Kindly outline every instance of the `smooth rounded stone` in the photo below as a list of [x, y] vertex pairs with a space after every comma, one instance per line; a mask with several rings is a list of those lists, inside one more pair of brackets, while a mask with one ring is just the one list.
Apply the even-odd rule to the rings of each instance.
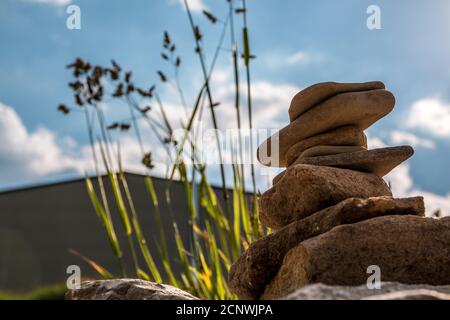
[[438, 219], [408, 216], [389, 216], [379, 217], [352, 224], [342, 225], [334, 228], [328, 232], [302, 242], [287, 253], [277, 274], [266, 287], [262, 298], [267, 299], [281, 298], [310, 283], [323, 283], [329, 285], [339, 285], [354, 286], [367, 283], [368, 277], [373, 273], [366, 273], [369, 266], [379, 266], [381, 273], [381, 280], [386, 281], [396, 281], [407, 284], [425, 283], [431, 285], [443, 285], [450, 284], [450, 217]]
[[286, 160], [287, 166], [293, 163], [300, 155], [304, 151], [309, 148], [320, 145], [330, 145], [353, 146], [361, 146], [367, 148], [367, 140], [365, 134], [358, 127], [352, 126], [346, 126], [328, 132], [316, 135], [298, 142], [288, 149], [286, 155]]
[[311, 157], [300, 158], [295, 161], [294, 164], [305, 164], [319, 166], [325, 166], [349, 169], [374, 174], [380, 177], [383, 177], [400, 164], [409, 158], [414, 154], [413, 148], [409, 146], [397, 146], [354, 152], [349, 154], [345, 153], [332, 155]]
[[85, 281], [80, 284], [80, 288], [69, 290], [66, 294], [65, 299], [68, 300], [198, 300], [198, 298], [185, 291], [169, 285], [137, 279], [115, 279], [111, 280], [105, 280]]
[[[396, 292], [392, 292], [384, 294], [374, 295], [363, 299], [365, 300], [450, 300], [450, 294], [441, 292], [433, 289], [424, 289], [418, 288], [420, 289], [414, 289]], [[439, 288], [439, 286], [436, 287]]]
[[335, 205], [343, 200], [350, 198], [366, 198], [378, 196], [393, 196], [387, 184], [379, 177], [375, 175], [349, 170], [336, 168], [304, 165], [295, 165], [288, 168], [284, 176], [271, 188], [262, 194], [260, 201], [260, 217], [261, 223], [268, 227], [275, 229], [279, 229], [292, 222], [306, 217], [324, 208]]
[[377, 89], [385, 89], [385, 85], [379, 81], [370, 81], [372, 82], [358, 83], [348, 83], [326, 82], [315, 84], [301, 91], [294, 96], [289, 107], [289, 115], [291, 122], [297, 118], [302, 114], [317, 104], [337, 94], [348, 92], [367, 91]]
[[270, 137], [259, 146], [257, 154], [258, 160], [264, 165], [278, 167], [282, 167], [286, 166], [286, 152], [296, 143], [310, 137], [345, 126], [352, 125], [357, 127], [362, 131], [387, 114], [393, 109], [395, 102], [394, 96], [388, 90], [373, 90], [371, 91], [353, 92], [338, 94], [307, 111], [294, 121]]
[[380, 282], [380, 288], [375, 290], [368, 288], [366, 284], [359, 286], [331, 286], [320, 283], [316, 284], [312, 284], [302, 288], [287, 296], [282, 298], [284, 300], [450, 300], [450, 285], [442, 286], [433, 286], [425, 284], [404, 284], [396, 282]]
[[328, 155], [332, 155], [346, 153], [350, 153], [359, 151], [363, 151], [367, 150], [367, 149], [361, 146], [338, 146], [324, 145], [320, 145], [318, 146], [312, 147], [304, 151], [299, 157], [299, 159], [305, 158], [308, 157], [312, 157]]
[[354, 198], [347, 199], [335, 205], [317, 212], [301, 220], [295, 221], [274, 233], [268, 235], [250, 244], [249, 248], [243, 254], [231, 267], [228, 280], [231, 290], [242, 299], [258, 299], [263, 292], [265, 287], [277, 273], [287, 252], [301, 242], [326, 232], [339, 225], [353, 223], [383, 215], [414, 215], [423, 216], [425, 211], [422, 197], [395, 199], [391, 197], [375, 197], [366, 199]]

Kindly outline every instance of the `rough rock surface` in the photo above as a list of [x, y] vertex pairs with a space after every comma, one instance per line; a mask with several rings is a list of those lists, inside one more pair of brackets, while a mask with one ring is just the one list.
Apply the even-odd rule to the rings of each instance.
[[313, 136], [296, 143], [292, 147], [287, 150], [286, 157], [286, 165], [288, 166], [294, 162], [300, 155], [304, 151], [309, 148], [320, 145], [330, 145], [353, 146], [361, 146], [367, 148], [367, 140], [365, 135], [363, 131], [354, 126], [345, 126], [328, 132]]
[[375, 175], [382, 177], [388, 173], [397, 166], [412, 156], [414, 152], [413, 148], [409, 146], [399, 146], [397, 147], [389, 147], [369, 150], [359, 151], [347, 154], [346, 153], [313, 157], [305, 157], [297, 159], [293, 164], [306, 164], [320, 166], [326, 166], [342, 168], [377, 174]]
[[366, 285], [356, 286], [330, 286], [323, 284], [314, 284], [306, 286], [281, 299], [290, 300], [437, 300], [450, 300], [450, 285], [442, 286], [435, 286], [420, 284], [409, 285], [396, 282], [381, 282], [380, 289], [368, 289]]
[[156, 283], [135, 279], [115, 279], [113, 280], [100, 280], [83, 282], [80, 289], [69, 290], [66, 294], [66, 300], [196, 300], [199, 299], [182, 290], [169, 285]]
[[450, 217], [439, 219], [409, 216], [389, 216], [379, 217], [352, 224], [341, 225], [324, 234], [304, 241], [287, 253], [277, 274], [266, 287], [262, 298], [267, 299], [281, 298], [310, 283], [324, 283], [330, 285], [346, 285], [351, 286], [365, 284], [368, 278], [367, 268], [372, 265], [380, 266], [382, 281], [396, 281], [407, 284], [424, 283], [431, 285], [445, 285], [450, 284]]
[[348, 198], [365, 198], [379, 196], [392, 196], [390, 189], [382, 179], [375, 175], [350, 170], [326, 167], [303, 165], [295, 165], [287, 169], [285, 174], [273, 187], [262, 194], [260, 201], [260, 219], [263, 224], [274, 229], [279, 229], [292, 222], [303, 218], [327, 207], [332, 206]]
[[306, 88], [295, 95], [292, 100], [289, 109], [289, 116], [291, 121], [293, 121], [303, 113], [319, 103], [337, 94], [348, 92], [365, 91], [377, 89], [384, 89], [385, 87], [383, 83], [379, 81], [370, 81], [372, 82], [360, 83], [346, 83], [328, 82], [318, 83]]
[[309, 110], [261, 144], [258, 149], [258, 158], [261, 163], [268, 166], [282, 167], [286, 165], [286, 153], [292, 146], [303, 139], [345, 126], [351, 125], [356, 126], [361, 130], [365, 129], [387, 114], [393, 109], [395, 102], [394, 96], [388, 90], [374, 90], [370, 91], [354, 92], [338, 94]]
[[390, 197], [375, 197], [377, 198], [359, 199], [355, 198], [347, 199], [334, 206], [322, 210], [304, 219], [296, 221], [281, 229], [252, 243], [247, 250], [232, 266], [229, 273], [229, 284], [232, 290], [242, 299], [258, 299], [263, 292], [265, 287], [276, 274], [286, 253], [301, 242], [312, 237], [322, 234], [341, 224], [355, 223], [363, 220], [385, 215], [402, 215], [406, 214], [424, 216], [424, 205], [422, 197], [399, 199], [394, 199]]

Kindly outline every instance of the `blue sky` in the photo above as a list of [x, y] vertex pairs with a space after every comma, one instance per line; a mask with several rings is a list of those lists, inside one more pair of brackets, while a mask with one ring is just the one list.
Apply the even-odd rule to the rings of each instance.
[[[288, 123], [287, 111], [291, 97], [298, 90], [317, 82], [332, 81], [352, 82], [382, 80], [396, 97], [397, 103], [393, 112], [368, 130], [371, 146], [412, 144], [416, 151], [414, 157], [387, 177], [399, 195], [425, 194], [429, 210], [440, 207], [450, 212], [450, 170], [448, 166], [450, 151], [450, 45], [448, 38], [450, 27], [450, 2], [446, 0], [419, 1], [347, 0], [286, 1], [264, 0], [247, 0], [252, 52], [258, 57], [252, 63], [252, 72], [256, 127], [280, 128]], [[86, 152], [87, 136], [82, 118], [76, 115], [66, 118], [54, 110], [60, 101], [73, 106], [67, 83], [71, 80], [71, 73], [64, 67], [78, 55], [98, 64], [107, 64], [112, 57], [127, 69], [132, 69], [137, 82], [144, 84], [158, 83], [156, 69], [167, 71], [168, 67], [160, 57], [163, 30], [169, 31], [183, 57], [181, 78], [190, 105], [201, 82], [198, 60], [193, 51], [193, 41], [185, 11], [179, 0], [135, 0], [131, 1], [69, 0], [2, 0], [0, 4], [0, 160], [0, 188], [25, 185], [42, 181], [80, 175], [76, 167], [83, 163]], [[211, 25], [200, 12], [203, 6], [223, 20], [228, 6], [225, 0], [190, 0], [195, 19], [204, 32], [205, 49], [210, 60], [222, 26]], [[231, 116], [226, 109], [230, 102], [229, 41], [225, 41], [218, 63], [214, 91], [224, 102], [218, 107], [221, 127], [231, 126]], [[66, 6], [74, 3], [81, 8], [81, 30], [66, 29]], [[368, 30], [366, 9], [373, 3], [381, 8], [381, 30]], [[178, 101], [170, 88], [161, 87], [162, 96], [176, 116]], [[121, 111], [112, 107], [108, 110], [111, 121], [123, 117]], [[237, 29], [241, 28], [241, 16], [236, 16]], [[130, 145], [130, 160], [134, 154]], [[261, 182], [262, 191], [267, 187]]]

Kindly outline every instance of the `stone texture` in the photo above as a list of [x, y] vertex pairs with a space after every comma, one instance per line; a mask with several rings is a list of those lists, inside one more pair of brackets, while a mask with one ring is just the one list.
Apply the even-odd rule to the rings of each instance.
[[288, 149], [286, 155], [286, 166], [288, 166], [294, 162], [300, 155], [304, 151], [309, 148], [320, 145], [331, 145], [354, 146], [362, 146], [367, 148], [367, 140], [365, 134], [361, 130], [354, 126], [347, 126], [321, 134], [316, 135], [298, 142]]
[[359, 83], [348, 83], [326, 82], [315, 84], [301, 91], [294, 96], [289, 107], [289, 116], [291, 121], [293, 121], [303, 113], [319, 103], [337, 94], [348, 92], [367, 91], [377, 89], [384, 89], [385, 87], [383, 83], [379, 81], [371, 81], [373, 82]]
[[345, 153], [350, 153], [359, 151], [363, 151], [367, 150], [367, 149], [361, 146], [342, 146], [322, 145], [318, 145], [320, 146], [315, 146], [308, 149], [303, 152], [299, 157], [299, 159], [305, 158], [308, 157], [312, 157], [330, 155], [340, 154]]
[[281, 298], [310, 283], [324, 283], [330, 285], [344, 285], [351, 286], [365, 284], [368, 278], [367, 267], [371, 265], [378, 265], [381, 270], [381, 280], [386, 281], [396, 281], [408, 284], [423, 283], [434, 285], [443, 285], [450, 284], [450, 217], [439, 219], [427, 218], [412, 216], [385, 216], [367, 220], [353, 224], [341, 225], [324, 234], [308, 239], [289, 251], [284, 258], [282, 265], [277, 274], [266, 288], [262, 298], [267, 299]]
[[379, 216], [388, 215], [413, 215], [424, 216], [424, 210], [423, 198], [419, 197], [400, 199], [394, 199], [390, 197], [378, 197], [365, 199], [351, 198], [343, 201], [336, 205], [322, 210], [301, 220], [295, 221], [274, 233], [268, 235], [252, 243], [244, 253], [232, 266], [229, 272], [229, 286], [241, 299], [257, 299], [262, 294], [265, 287], [276, 274], [286, 253], [302, 241], [326, 232], [339, 225], [353, 223]]
[[332, 155], [299, 158], [293, 164], [306, 164], [320, 166], [326, 166], [342, 168], [360, 171], [374, 174], [380, 177], [382, 177], [387, 174], [393, 169], [413, 155], [414, 151], [412, 147], [408, 146], [400, 146], [396, 147], [390, 147], [354, 152], [350, 154], [345, 153]]
[[323, 284], [312, 284], [298, 290], [282, 299], [287, 300], [437, 300], [450, 300], [450, 285], [440, 286], [434, 286], [423, 284], [416, 284], [412, 285], [395, 282], [381, 282], [381, 289], [368, 289], [366, 285], [356, 286], [330, 286]]
[[[260, 162], [265, 165], [282, 167], [286, 165], [286, 154], [288, 149], [298, 142], [306, 138], [345, 126], [351, 125], [356, 126], [361, 130], [368, 128], [369, 126], [387, 114], [393, 109], [395, 102], [394, 96], [388, 90], [373, 90], [371, 91], [353, 92], [338, 94], [307, 111], [294, 121], [269, 138], [259, 146], [257, 155]], [[272, 153], [272, 146], [274, 149]]]
[[278, 229], [296, 220], [301, 219], [327, 207], [332, 206], [348, 198], [365, 198], [377, 196], [392, 196], [390, 189], [382, 179], [375, 175], [349, 170], [336, 168], [304, 165], [296, 165], [288, 168], [282, 178], [270, 189], [263, 193], [260, 199], [260, 219], [263, 224], [274, 229]]
[[87, 281], [82, 283], [80, 289], [69, 290], [66, 294], [66, 300], [196, 300], [199, 299], [182, 290], [169, 285], [156, 283], [135, 279], [117, 279], [113, 280], [107, 280]]

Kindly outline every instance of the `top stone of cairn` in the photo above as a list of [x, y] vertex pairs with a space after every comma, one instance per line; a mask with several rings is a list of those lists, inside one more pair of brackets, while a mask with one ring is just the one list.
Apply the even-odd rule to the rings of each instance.
[[342, 93], [349, 92], [366, 91], [380, 89], [385, 89], [385, 85], [379, 81], [370, 81], [372, 82], [358, 83], [348, 83], [326, 82], [315, 84], [306, 88], [295, 95], [292, 100], [288, 111], [291, 123], [299, 116], [317, 104], [335, 95]]
[[[320, 92], [313, 94], [316, 90], [307, 88], [296, 96], [301, 98], [304, 91], [313, 91], [305, 96], [310, 98], [302, 105], [298, 101], [306, 99], [297, 98], [295, 111], [306, 110], [293, 121], [263, 142], [258, 148], [257, 156], [262, 165], [277, 167], [287, 167], [287, 151], [295, 145], [312, 137], [330, 132], [327, 139], [333, 137], [337, 140], [337, 129], [348, 126], [356, 127], [361, 132], [392, 111], [395, 104], [395, 98], [392, 93], [384, 89], [361, 90], [368, 87], [372, 88], [383, 85], [380, 81], [371, 85], [365, 84], [338, 84], [334, 85], [322, 84], [318, 87]], [[319, 103], [309, 106], [314, 101], [320, 101]], [[331, 145], [325, 141], [322, 141], [324, 145]], [[356, 88], [360, 91], [349, 91]], [[290, 111], [294, 110], [291, 105]], [[338, 92], [330, 97], [329, 95]], [[361, 144], [365, 145], [364, 140]]]

